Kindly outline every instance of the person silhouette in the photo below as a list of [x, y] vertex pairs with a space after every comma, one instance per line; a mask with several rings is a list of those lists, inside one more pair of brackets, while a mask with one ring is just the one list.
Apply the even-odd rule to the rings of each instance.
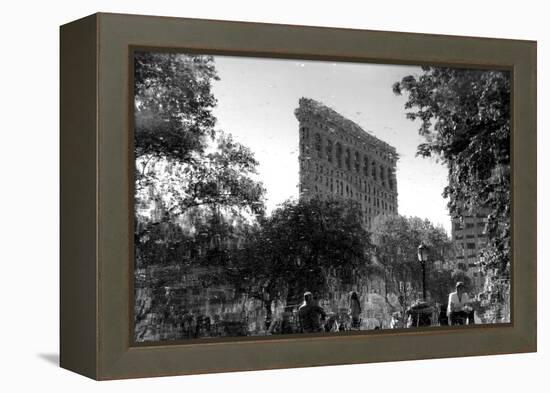
[[302, 305], [298, 308], [298, 315], [302, 333], [314, 333], [322, 331], [321, 325], [321, 321], [326, 319], [326, 314], [322, 307], [318, 306], [314, 298], [312, 293], [308, 291], [304, 293], [304, 301]]

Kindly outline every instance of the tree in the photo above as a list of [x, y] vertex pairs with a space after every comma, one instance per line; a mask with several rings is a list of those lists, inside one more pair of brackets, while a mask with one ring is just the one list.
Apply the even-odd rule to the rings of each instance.
[[310, 199], [312, 200], [287, 201], [274, 211], [271, 216], [262, 220], [258, 228], [250, 235], [249, 240], [240, 254], [239, 262], [235, 267], [236, 286], [254, 297], [263, 301], [267, 314], [267, 319], [271, 320], [271, 305], [278, 300], [285, 301], [287, 306], [292, 306], [298, 303], [304, 291], [309, 290], [320, 296], [327, 292], [327, 278], [331, 275], [341, 278], [352, 273], [358, 274], [370, 263], [371, 249], [369, 234], [362, 226], [362, 212], [358, 205], [350, 201]]
[[447, 165], [449, 182], [442, 194], [449, 198], [449, 209], [452, 215], [459, 216], [489, 209], [487, 232], [489, 240], [484, 256], [489, 267], [497, 268], [501, 277], [509, 277], [510, 268], [510, 73], [506, 71], [496, 71], [435, 67], [422, 67], [422, 74], [418, 76], [409, 75], [393, 85], [393, 91], [397, 94], [408, 92], [408, 99], [405, 105], [407, 119], [420, 121], [419, 132], [426, 140], [418, 146], [417, 155], [424, 157], [434, 156]]
[[151, 227], [169, 222], [178, 223], [186, 228], [185, 236], [192, 236], [197, 226], [212, 220], [212, 216], [232, 220], [235, 215], [246, 216], [263, 215], [265, 191], [261, 183], [255, 180], [258, 163], [250, 149], [235, 141], [231, 135], [215, 128], [216, 120], [212, 113], [217, 101], [211, 92], [212, 82], [218, 79], [211, 56], [145, 52], [137, 52], [135, 56], [135, 79], [134, 88], [136, 179], [136, 225], [147, 221], [148, 225], [137, 225], [135, 234], [136, 246], [140, 247], [145, 240], [151, 242]]
[[190, 162], [195, 152], [202, 153], [206, 146], [206, 136], [214, 137], [216, 120], [212, 112], [217, 102], [211, 91], [212, 81], [218, 79], [212, 56], [172, 53], [138, 52], [134, 54], [134, 116], [135, 122], [134, 137], [136, 157], [149, 156], [172, 158], [180, 162]]
[[183, 162], [165, 159], [158, 159], [152, 164], [148, 163], [149, 168], [142, 178], [142, 187], [137, 189], [136, 195], [138, 199], [146, 199], [154, 195], [162, 199], [166, 208], [164, 212], [167, 218], [185, 214], [190, 209], [200, 207], [223, 208], [230, 209], [235, 215], [240, 211], [246, 210], [251, 214], [263, 215], [264, 211], [264, 196], [265, 190], [262, 184], [254, 179], [257, 174], [257, 167], [258, 163], [250, 149], [234, 141], [231, 135], [217, 131], [216, 145], [212, 147], [212, 152], [206, 153], [196, 157], [192, 163]]
[[[230, 134], [216, 128], [216, 119], [212, 113], [217, 103], [212, 91], [212, 82], [218, 79], [212, 56], [146, 52], [136, 52], [134, 60], [134, 143], [135, 165], [135, 278], [140, 287], [147, 289], [141, 296], [151, 296], [150, 301], [160, 312], [165, 309], [163, 286], [172, 287], [181, 281], [181, 277], [190, 265], [231, 267], [230, 243], [238, 239], [244, 227], [264, 213], [264, 187], [256, 180], [258, 163], [251, 150], [236, 141]], [[206, 287], [224, 281], [226, 276], [216, 273], [220, 269], [207, 269], [200, 279]], [[136, 322], [152, 309], [138, 307], [136, 314]], [[136, 305], [141, 301], [136, 296]]]
[[[212, 91], [212, 82], [218, 79], [212, 56], [169, 53], [136, 52], [134, 64], [134, 141], [135, 163], [135, 230], [134, 234], [136, 279], [143, 287], [152, 289], [152, 303], [165, 308], [161, 301], [164, 295], [159, 286], [171, 287], [180, 282], [185, 266], [200, 265], [227, 267], [231, 262], [228, 243], [239, 238], [243, 226], [264, 214], [264, 187], [256, 180], [258, 163], [250, 149], [234, 140], [230, 134], [216, 128], [216, 119], [212, 113], [217, 103]], [[217, 268], [201, 276], [204, 285], [212, 285], [226, 279], [223, 275], [216, 274]], [[147, 310], [141, 309], [136, 314], [136, 320], [140, 319]], [[155, 264], [158, 268], [148, 268]]]
[[[373, 222], [372, 237], [377, 257], [386, 269], [386, 278], [394, 288], [402, 296], [407, 297], [407, 294], [399, 290], [398, 282], [412, 282], [417, 290], [421, 285], [421, 270], [417, 258], [417, 248], [421, 242], [428, 246], [429, 254], [429, 261], [444, 261], [452, 256], [453, 245], [443, 228], [434, 226], [429, 220], [416, 217], [409, 217], [397, 215], [377, 216]], [[439, 293], [436, 289], [440, 287], [435, 285], [428, 269], [427, 280], [427, 286], [433, 297], [440, 302], [449, 292]]]

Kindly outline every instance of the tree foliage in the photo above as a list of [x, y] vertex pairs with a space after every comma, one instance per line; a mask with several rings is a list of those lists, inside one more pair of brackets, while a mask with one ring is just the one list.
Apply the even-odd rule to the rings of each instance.
[[419, 145], [417, 154], [423, 157], [434, 156], [447, 165], [449, 182], [442, 195], [449, 198], [449, 208], [452, 215], [459, 216], [485, 211], [491, 211], [487, 230], [489, 242], [485, 255], [489, 266], [496, 267], [504, 275], [509, 275], [510, 251], [510, 73], [506, 71], [496, 71], [435, 67], [423, 67], [420, 76], [409, 75], [394, 84], [393, 89], [396, 94], [409, 93], [405, 106], [407, 118], [420, 122], [419, 133], [425, 138], [425, 142]]
[[374, 219], [372, 230], [372, 235], [373, 241], [376, 246], [377, 254], [383, 260], [386, 265], [396, 265], [405, 263], [409, 264], [417, 259], [417, 248], [422, 242], [428, 247], [430, 260], [443, 260], [450, 254], [452, 247], [452, 243], [445, 231], [442, 227], [435, 226], [429, 220], [416, 217], [409, 217], [397, 215], [380, 215]]
[[319, 295], [326, 293], [327, 278], [329, 274], [340, 275], [353, 270], [357, 272], [365, 265], [369, 263], [372, 248], [368, 232], [363, 228], [361, 208], [349, 201], [312, 199], [308, 201], [287, 201], [274, 211], [271, 216], [262, 221], [256, 232], [251, 235], [240, 260], [238, 277], [241, 286], [254, 289], [259, 297], [271, 300], [286, 298], [289, 303], [298, 301], [298, 297], [307, 289]]
[[211, 113], [217, 102], [211, 91], [212, 81], [218, 79], [212, 56], [179, 54], [175, 53], [159, 53], [147, 51], [134, 53], [134, 106], [135, 126], [134, 135], [136, 156], [152, 155], [170, 158], [185, 162], [191, 160], [194, 152], [202, 152], [206, 146], [206, 136], [214, 136], [216, 119]]
[[443, 228], [434, 226], [429, 220], [416, 217], [409, 217], [397, 215], [379, 216], [373, 221], [372, 236], [376, 251], [376, 255], [385, 267], [390, 281], [396, 290], [396, 281], [410, 281], [418, 292], [421, 288], [421, 268], [418, 262], [417, 255], [418, 246], [423, 243], [428, 247], [429, 255], [427, 267], [427, 288], [438, 301], [449, 293], [446, 288], [441, 294], [438, 290], [439, 286], [435, 279], [433, 270], [429, 267], [436, 261], [446, 262], [453, 254], [453, 245]]
[[199, 155], [191, 163], [167, 159], [137, 160], [137, 168], [147, 166], [138, 180], [136, 189], [138, 198], [148, 198], [152, 195], [156, 195], [163, 199], [166, 206], [165, 214], [170, 218], [187, 213], [189, 209], [200, 207], [223, 208], [229, 209], [235, 214], [245, 210], [252, 214], [263, 214], [264, 208], [264, 195], [265, 191], [262, 184], [256, 180], [258, 163], [250, 149], [234, 141], [232, 136], [218, 131], [213, 151]]
[[[163, 258], [157, 254], [166, 246], [165, 232], [167, 227], [180, 226], [179, 243], [192, 250], [200, 249], [208, 239], [201, 235], [221, 237], [230, 235], [226, 229], [237, 221], [264, 214], [264, 187], [257, 179], [257, 169], [258, 163], [250, 149], [234, 140], [230, 134], [216, 128], [216, 119], [212, 113], [217, 103], [212, 91], [212, 82], [218, 79], [212, 56], [147, 52], [136, 52], [134, 61], [135, 169], [135, 186], [136, 222], [135, 243], [140, 255], [151, 257], [150, 263], [160, 263], [169, 255], [175, 263], [182, 260], [181, 254], [174, 256], [173, 249], [182, 247], [171, 245]], [[218, 224], [223, 220], [227, 225]]]

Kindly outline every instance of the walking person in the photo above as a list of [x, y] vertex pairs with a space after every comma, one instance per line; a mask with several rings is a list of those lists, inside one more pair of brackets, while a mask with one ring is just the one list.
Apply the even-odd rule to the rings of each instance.
[[164, 322], [167, 323], [171, 323], [173, 319], [174, 313], [175, 304], [176, 304], [173, 292], [170, 288], [166, 287], [165, 289], [163, 310]]
[[349, 314], [351, 318], [351, 329], [359, 329], [361, 321], [360, 316], [362, 310], [361, 307], [358, 295], [355, 291], [351, 291], [349, 299]]
[[174, 295], [172, 291], [169, 287], [165, 287], [164, 302], [162, 312], [163, 318], [161, 328], [161, 337], [164, 339], [169, 339], [173, 338], [175, 325], [175, 307], [176, 303]]

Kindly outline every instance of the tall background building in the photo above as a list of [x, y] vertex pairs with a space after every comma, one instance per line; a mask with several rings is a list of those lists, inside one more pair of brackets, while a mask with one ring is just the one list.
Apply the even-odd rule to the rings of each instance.
[[398, 156], [394, 147], [368, 133], [355, 123], [319, 102], [311, 99], [301, 98], [295, 114], [299, 122], [299, 194], [301, 199], [309, 199], [315, 197], [322, 199], [339, 198], [358, 201], [364, 213], [364, 224], [369, 229], [375, 217], [384, 214], [398, 214], [397, 194], [397, 185], [395, 172]]
[[472, 212], [467, 212], [460, 216], [454, 216], [452, 219], [452, 240], [455, 246], [457, 267], [465, 272], [472, 281], [474, 289], [479, 289], [483, 284], [484, 278], [482, 272], [481, 261], [481, 253], [487, 244], [486, 226], [489, 210], [480, 208]]

